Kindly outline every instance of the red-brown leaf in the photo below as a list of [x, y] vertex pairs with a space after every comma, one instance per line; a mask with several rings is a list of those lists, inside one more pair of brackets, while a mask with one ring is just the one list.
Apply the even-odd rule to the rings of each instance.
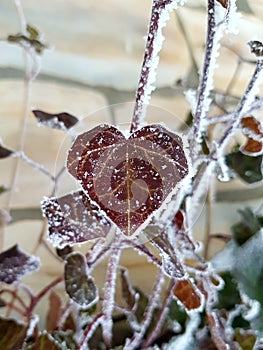
[[49, 307], [46, 319], [46, 330], [50, 332], [52, 332], [57, 329], [60, 319], [62, 312], [62, 308], [61, 310], [62, 304], [60, 297], [53, 291], [51, 291], [49, 298]]
[[132, 236], [136, 231], [174, 192], [177, 184], [187, 176], [189, 169], [181, 138], [159, 125], [148, 125], [130, 135], [128, 139], [115, 127], [107, 125], [101, 125], [77, 137], [68, 155], [67, 167], [69, 171], [79, 182], [92, 201], [96, 202], [99, 206], [126, 236]]
[[227, 8], [228, 4], [228, 0], [217, 0], [217, 2], [218, 2], [225, 8]]
[[174, 290], [174, 294], [180, 301], [188, 310], [192, 310], [201, 307], [202, 303], [202, 298], [200, 293], [197, 289], [189, 279], [182, 279], [184, 280], [179, 280]]
[[0, 146], [0, 159], [6, 158], [10, 156], [14, 153], [13, 151], [1, 145]]
[[54, 245], [61, 248], [72, 244], [85, 242], [91, 240], [102, 237], [106, 237], [110, 229], [111, 225], [109, 221], [99, 212], [97, 208], [82, 191], [78, 191], [72, 194], [69, 194], [59, 198], [48, 198], [42, 202], [42, 208], [44, 215], [48, 218], [49, 236], [50, 239]]
[[262, 153], [263, 147], [263, 134], [262, 127], [260, 123], [256, 118], [252, 116], [247, 116], [249, 117], [243, 117], [242, 120], [243, 134], [248, 137], [247, 138], [246, 142], [241, 148], [242, 153], [248, 154], [249, 155], [256, 156]]

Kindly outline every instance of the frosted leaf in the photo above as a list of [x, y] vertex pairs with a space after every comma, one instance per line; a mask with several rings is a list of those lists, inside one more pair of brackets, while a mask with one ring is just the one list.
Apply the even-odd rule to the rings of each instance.
[[27, 324], [15, 321], [15, 320], [0, 318], [0, 343], [1, 349], [22, 349], [26, 338], [28, 326]]
[[253, 116], [246, 116], [248, 117], [243, 117], [241, 121], [243, 134], [247, 137], [245, 144], [240, 149], [242, 153], [252, 156], [257, 156], [263, 153], [263, 124], [262, 126], [259, 120], [258, 120]]
[[40, 264], [39, 258], [35, 257], [36, 256], [31, 256], [21, 251], [17, 244], [9, 249], [5, 251], [0, 254], [0, 281], [9, 284], [19, 281], [24, 275], [30, 274], [38, 269]]
[[133, 236], [141, 225], [146, 224], [154, 213], [158, 209], [169, 200], [176, 191], [177, 187], [189, 174], [189, 162], [184, 147], [184, 143], [180, 136], [166, 129], [160, 125], [154, 124], [145, 126], [135, 132], [127, 139], [122, 132], [110, 125], [100, 125], [78, 136], [68, 154], [67, 166], [70, 173], [77, 179], [88, 196], [98, 205], [126, 236]]
[[178, 281], [175, 288], [173, 293], [176, 298], [181, 302], [188, 311], [197, 310], [201, 310], [203, 307], [204, 302], [204, 298], [200, 291], [199, 290], [192, 281], [188, 278], [189, 279], [184, 279], [178, 280]]
[[61, 130], [66, 131], [72, 127], [78, 122], [78, 118], [66, 112], [59, 113], [55, 114], [51, 114], [40, 110], [34, 110], [32, 111], [39, 123], [48, 127]]
[[49, 240], [57, 247], [62, 248], [68, 245], [72, 245], [76, 243], [80, 243], [102, 237], [106, 237], [111, 227], [111, 224], [99, 210], [97, 206], [90, 201], [83, 191], [78, 191], [71, 194], [69, 194], [59, 198], [47, 198], [42, 203], [42, 208], [43, 214], [48, 218]]
[[98, 293], [97, 288], [92, 279], [87, 272], [87, 266], [85, 258], [81, 253], [71, 253], [66, 259], [65, 262], [65, 269], [64, 274], [66, 291], [72, 300], [82, 307], [85, 308], [89, 307], [96, 303], [98, 299]]

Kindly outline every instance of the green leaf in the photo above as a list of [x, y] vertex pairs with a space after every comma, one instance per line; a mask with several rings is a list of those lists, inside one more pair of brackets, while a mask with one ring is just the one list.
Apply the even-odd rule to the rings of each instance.
[[241, 179], [250, 184], [262, 181], [263, 177], [262, 172], [262, 161], [263, 157], [262, 155], [254, 157], [253, 157], [246, 155], [239, 151], [237, 151], [226, 155], [226, 163]]
[[26, 27], [26, 29], [31, 39], [38, 39], [39, 37], [39, 32], [37, 28], [31, 25], [27, 24]]
[[231, 229], [233, 236], [234, 240], [240, 245], [244, 244], [247, 240], [257, 233], [263, 225], [263, 217], [258, 216], [249, 208], [245, 208], [244, 210], [240, 210], [238, 211], [241, 217], [241, 221], [237, 223], [231, 227]]
[[9, 320], [2, 318], [0, 318], [0, 349], [7, 350], [21, 350], [26, 337], [27, 331], [27, 326], [26, 324], [18, 323], [17, 321], [13, 320]]
[[240, 346], [242, 350], [253, 350], [256, 342], [256, 336], [253, 332], [248, 330], [248, 331], [241, 329], [236, 329], [235, 334], [235, 340]]
[[188, 317], [186, 312], [185, 309], [178, 304], [177, 300], [173, 299], [170, 305], [169, 309], [168, 318], [173, 321], [177, 321], [182, 327], [184, 327], [187, 319]]
[[262, 294], [263, 286], [263, 244], [262, 235], [260, 231], [257, 235], [255, 235], [240, 247], [236, 250], [235, 257], [235, 261], [233, 269], [233, 274], [235, 278], [239, 284], [241, 289], [252, 299], [259, 301], [263, 306], [263, 292]]
[[74, 332], [70, 330], [68, 331], [54, 331], [56, 332], [52, 333], [52, 336], [60, 346], [62, 350], [68, 350], [68, 349], [72, 350], [76, 350], [77, 348], [77, 344], [74, 338]]
[[72, 300], [81, 306], [87, 308], [93, 305], [98, 299], [98, 293], [96, 285], [94, 283], [92, 277], [88, 276], [86, 262], [85, 257], [81, 253], [75, 252], [77, 253], [72, 253], [66, 257], [65, 262], [65, 269], [64, 274], [66, 291]]
[[240, 295], [238, 288], [237, 282], [234, 280], [232, 274], [229, 272], [225, 272], [221, 274], [221, 278], [223, 279], [225, 284], [224, 285], [223, 289], [219, 291], [218, 296], [218, 302], [215, 307], [219, 309], [223, 309], [230, 310], [234, 308], [237, 304], [241, 304], [241, 300]]

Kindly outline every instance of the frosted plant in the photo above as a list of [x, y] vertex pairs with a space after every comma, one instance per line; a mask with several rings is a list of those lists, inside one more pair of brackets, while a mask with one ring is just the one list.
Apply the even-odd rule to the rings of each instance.
[[[0, 254], [0, 280], [3, 286], [0, 291], [0, 306], [21, 316], [23, 323], [0, 318], [0, 346], [10, 349], [9, 326], [15, 336], [16, 348], [29, 349], [99, 349], [190, 349], [240, 349], [246, 342], [252, 350], [255, 342], [259, 348], [262, 344], [263, 304], [261, 288], [263, 265], [261, 261], [263, 216], [259, 213], [248, 208], [240, 212], [241, 220], [232, 227], [233, 238], [219, 232], [215, 238], [230, 242], [221, 254], [228, 257], [234, 255], [236, 264], [231, 261], [228, 269], [217, 260], [210, 262], [207, 255], [211, 236], [208, 216], [203, 253], [201, 243], [196, 241], [192, 232], [199, 200], [208, 192], [207, 207], [208, 214], [213, 198], [213, 184], [216, 179], [229, 181], [236, 175], [248, 184], [262, 182], [262, 123], [252, 114], [262, 108], [262, 97], [257, 95], [263, 74], [262, 44], [259, 40], [249, 42], [255, 65], [255, 70], [243, 95], [234, 108], [228, 100], [228, 89], [223, 97], [214, 87], [214, 73], [222, 39], [228, 32], [236, 32], [239, 16], [235, 0], [207, 0], [207, 32], [205, 54], [198, 85], [195, 90], [185, 87], [185, 94], [190, 106], [192, 117], [186, 132], [175, 132], [162, 124], [147, 124], [144, 118], [158, 72], [159, 54], [164, 39], [162, 31], [171, 14], [187, 2], [172, 0], [153, 0], [152, 10], [142, 68], [135, 99], [135, 106], [129, 130], [123, 131], [115, 125], [100, 124], [77, 135], [68, 151], [66, 165], [53, 175], [23, 152], [24, 131], [21, 135], [20, 149], [15, 152], [4, 145], [0, 145], [0, 158], [14, 157], [27, 163], [49, 177], [54, 186], [51, 195], [44, 198], [41, 205], [42, 211], [48, 222], [48, 238], [55, 248], [55, 252], [48, 247], [42, 233], [38, 241], [61, 262], [64, 272], [36, 295], [19, 280], [39, 268], [39, 259], [23, 252], [16, 246]], [[22, 33], [9, 36], [9, 43], [21, 45], [27, 56], [27, 89], [37, 73], [35, 58], [47, 47], [40, 40], [38, 31], [33, 26], [27, 26], [20, 2], [15, 0], [22, 26]], [[128, 270], [119, 264], [124, 250], [128, 248], [143, 256], [156, 267], [157, 272], [150, 296], [130, 282]], [[78, 118], [66, 112], [53, 114], [40, 110], [32, 110], [39, 124], [69, 133], [79, 122]], [[78, 182], [79, 190], [56, 197], [56, 186], [65, 170]], [[46, 332], [38, 329], [38, 319], [34, 316], [36, 307], [48, 293], [50, 297]], [[104, 287], [100, 288], [92, 274], [103, 259], [108, 259]], [[227, 147], [238, 131], [246, 140], [228, 153]], [[61, 299], [52, 289], [63, 282], [65, 286], [65, 301]], [[223, 112], [212, 116], [211, 110], [221, 100]], [[78, 244], [91, 243], [85, 255], [78, 250]], [[221, 134], [210, 134], [210, 127], [220, 126]], [[8, 223], [9, 205], [6, 212], [2, 212], [4, 226]], [[116, 296], [119, 287], [121, 294], [121, 302]], [[257, 259], [260, 270], [254, 273]], [[15, 283], [16, 289], [8, 288]], [[28, 113], [28, 103], [24, 112]], [[21, 297], [21, 290], [26, 297]]]

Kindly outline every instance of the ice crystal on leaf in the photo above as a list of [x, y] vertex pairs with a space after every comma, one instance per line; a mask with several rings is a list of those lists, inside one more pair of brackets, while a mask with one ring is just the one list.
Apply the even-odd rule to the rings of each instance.
[[90, 201], [83, 191], [78, 191], [59, 198], [46, 198], [42, 203], [42, 208], [44, 215], [48, 218], [49, 236], [50, 241], [57, 247], [62, 248], [67, 245], [72, 245], [76, 243], [80, 243], [102, 237], [106, 237], [110, 229], [111, 225], [109, 221], [102, 214], [98, 209], [98, 207]]
[[180, 136], [166, 129], [160, 125], [148, 125], [131, 134], [128, 139], [115, 127], [108, 125], [100, 125], [78, 136], [68, 154], [67, 166], [69, 171], [79, 182], [86, 194], [105, 212], [112, 222], [116, 224], [123, 234], [127, 236], [133, 236], [141, 225], [148, 221], [154, 212], [170, 199], [183, 179], [189, 174], [189, 163], [185, 151], [185, 146]]

